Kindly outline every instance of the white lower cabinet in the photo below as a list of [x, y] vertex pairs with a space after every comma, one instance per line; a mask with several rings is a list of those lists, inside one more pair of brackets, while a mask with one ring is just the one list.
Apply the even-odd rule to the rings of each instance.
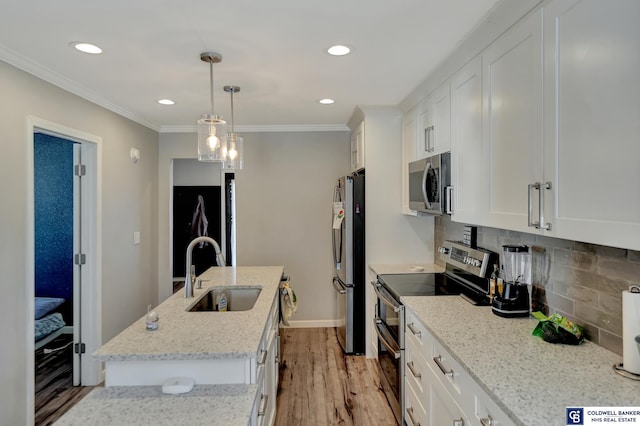
[[256, 382], [258, 388], [251, 416], [251, 425], [258, 426], [269, 425], [273, 425], [275, 421], [279, 365], [279, 304], [279, 296], [277, 296], [274, 302], [267, 325], [263, 334], [255, 365], [256, 365]]
[[466, 426], [470, 425], [505, 426], [514, 424], [471, 376], [434, 337], [411, 310], [407, 308], [405, 333], [404, 422], [409, 426]]

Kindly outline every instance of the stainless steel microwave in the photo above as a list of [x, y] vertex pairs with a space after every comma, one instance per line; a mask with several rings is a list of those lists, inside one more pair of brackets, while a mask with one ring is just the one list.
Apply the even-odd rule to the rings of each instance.
[[409, 197], [409, 208], [416, 211], [429, 214], [439, 215], [452, 213], [452, 194], [453, 188], [451, 185], [451, 157], [450, 152], [446, 152], [409, 163], [408, 167]]

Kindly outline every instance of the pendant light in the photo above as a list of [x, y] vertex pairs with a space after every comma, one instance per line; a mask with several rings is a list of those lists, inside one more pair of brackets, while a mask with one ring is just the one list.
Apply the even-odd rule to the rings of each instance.
[[210, 90], [211, 110], [211, 114], [203, 114], [197, 123], [198, 133], [198, 160], [209, 162], [221, 162], [225, 160], [227, 132], [226, 123], [221, 116], [214, 113], [214, 103], [213, 64], [221, 62], [222, 58], [221, 54], [210, 52], [205, 52], [200, 55], [201, 60], [210, 64]]
[[234, 127], [234, 93], [238, 93], [240, 90], [239, 86], [224, 86], [224, 91], [231, 94], [231, 131], [227, 137], [227, 151], [225, 161], [225, 168], [239, 170], [243, 168], [243, 137], [236, 135]]

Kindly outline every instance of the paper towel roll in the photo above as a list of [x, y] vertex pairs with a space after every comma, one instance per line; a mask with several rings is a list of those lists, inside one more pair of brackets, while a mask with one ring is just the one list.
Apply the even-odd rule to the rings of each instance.
[[[640, 292], [629, 291], [625, 290], [622, 297], [623, 319], [623, 368], [627, 371], [636, 374], [640, 374], [640, 344], [636, 341], [636, 337], [640, 335]], [[640, 290], [639, 286], [631, 286], [630, 290], [634, 288]]]

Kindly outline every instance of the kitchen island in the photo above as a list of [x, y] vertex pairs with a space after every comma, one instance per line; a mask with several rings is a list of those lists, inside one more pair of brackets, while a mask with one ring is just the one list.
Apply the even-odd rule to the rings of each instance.
[[[537, 322], [534, 318], [502, 318], [493, 314], [490, 307], [473, 306], [458, 296], [441, 297], [401, 297], [410, 315], [417, 319], [435, 340], [433, 351], [443, 355], [444, 361], [450, 353], [451, 362], [461, 365], [463, 375], [468, 375], [480, 388], [508, 417], [513, 424], [537, 426], [542, 425], [565, 425], [566, 407], [640, 407], [640, 382], [625, 378], [614, 372], [612, 366], [622, 361], [622, 357], [589, 341], [577, 346], [550, 344], [531, 334]], [[468, 412], [477, 413], [478, 399], [470, 401]], [[456, 372], [450, 377], [459, 377]]]
[[[194, 404], [200, 405], [211, 424], [241, 424], [256, 423], [256, 416], [263, 415], [270, 424], [275, 416], [275, 389], [277, 385], [277, 367], [279, 308], [279, 286], [284, 268], [280, 266], [265, 267], [213, 267], [198, 277], [202, 282], [202, 289], [194, 288], [194, 297], [185, 299], [183, 292], [176, 293], [154, 309], [159, 317], [159, 329], [150, 331], [146, 329], [146, 315], [141, 318], [92, 354], [105, 363], [105, 388], [97, 388], [60, 419], [60, 424], [87, 424], [87, 416], [99, 413], [104, 422], [90, 424], [128, 424], [128, 419], [136, 423], [141, 417], [156, 421], [156, 414], [149, 414], [154, 408], [171, 407], [172, 418], [179, 423], [161, 422], [155, 424], [200, 424], [189, 421]], [[222, 312], [189, 312], [199, 299], [214, 287], [259, 287], [261, 290], [252, 308], [247, 310]], [[185, 377], [192, 378], [196, 385], [191, 392], [180, 395], [163, 395], [160, 387], [168, 378]]]

